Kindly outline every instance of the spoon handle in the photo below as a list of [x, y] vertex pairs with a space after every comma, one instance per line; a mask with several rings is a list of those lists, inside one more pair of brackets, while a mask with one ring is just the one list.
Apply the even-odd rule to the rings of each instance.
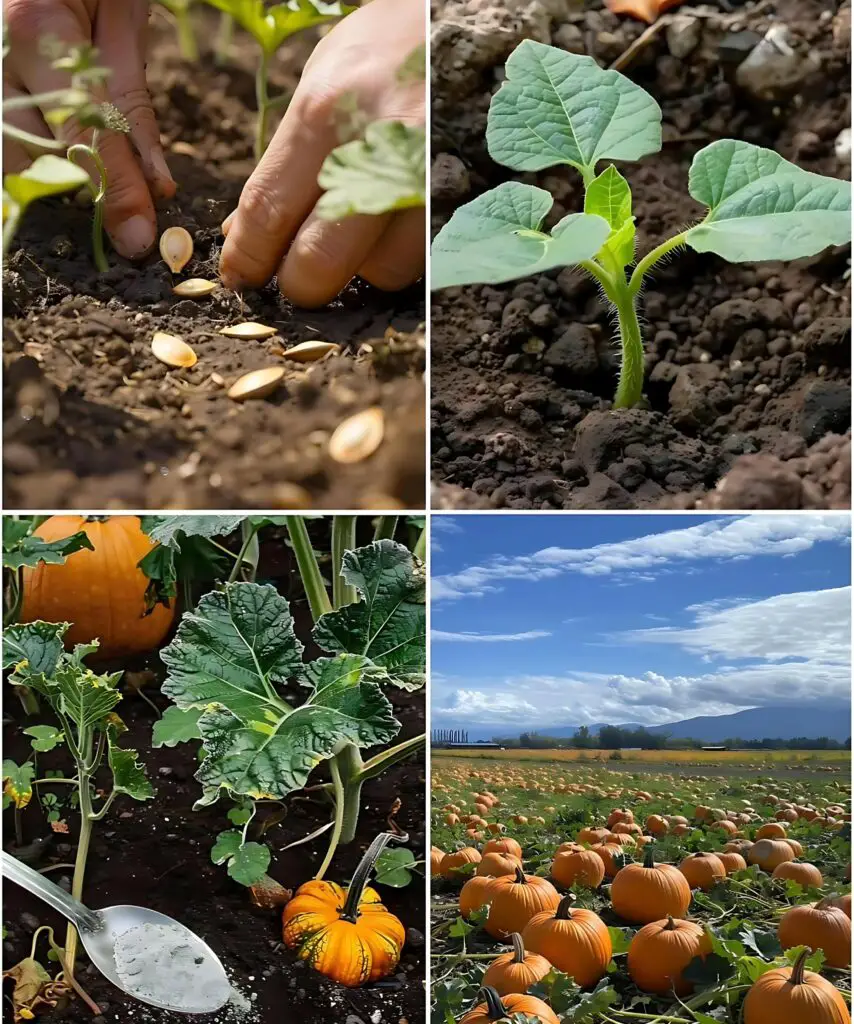
[[0, 851], [0, 867], [3, 875], [27, 890], [48, 904], [72, 922], [80, 931], [97, 931], [101, 926], [100, 916], [91, 911], [60, 887], [35, 870], [5, 852]]

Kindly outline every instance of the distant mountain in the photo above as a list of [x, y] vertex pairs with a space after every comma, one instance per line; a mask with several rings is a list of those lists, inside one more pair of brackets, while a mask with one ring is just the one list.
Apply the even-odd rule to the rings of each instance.
[[[843, 704], [773, 706], [748, 710], [729, 715], [696, 717], [664, 725], [648, 727], [649, 732], [667, 735], [675, 739], [694, 739], [709, 743], [718, 743], [730, 738], [740, 738], [744, 740], [807, 738], [825, 737], [843, 742], [851, 735], [851, 706]], [[460, 726], [448, 723], [447, 728], [460, 728], [468, 733], [469, 742], [489, 741], [496, 737], [516, 737], [522, 731], [535, 732], [557, 738], [569, 738], [575, 735], [579, 727], [574, 725], [532, 727], [526, 730], [508, 726]], [[642, 728], [638, 723], [611, 722], [590, 724], [588, 728], [591, 734], [597, 734], [603, 725], [611, 724], [626, 728]]]

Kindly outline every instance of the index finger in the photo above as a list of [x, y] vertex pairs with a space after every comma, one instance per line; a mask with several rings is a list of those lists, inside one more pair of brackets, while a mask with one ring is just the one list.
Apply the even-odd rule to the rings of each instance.
[[314, 89], [302, 97], [298, 88], [284, 117], [267, 150], [243, 188], [237, 208], [229, 219], [227, 235], [220, 258], [220, 275], [225, 287], [238, 291], [247, 287], [260, 287], [272, 278], [298, 229], [314, 206], [321, 193], [317, 180], [323, 160], [337, 143], [333, 114], [335, 95], [332, 90]]

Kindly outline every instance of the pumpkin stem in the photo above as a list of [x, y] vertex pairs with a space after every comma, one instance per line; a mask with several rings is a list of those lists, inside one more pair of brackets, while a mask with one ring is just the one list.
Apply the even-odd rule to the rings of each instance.
[[793, 966], [790, 981], [794, 985], [801, 985], [805, 983], [805, 965], [808, 957], [812, 951], [806, 946], [798, 957]]
[[371, 871], [380, 854], [390, 842], [407, 842], [409, 837], [405, 834], [400, 836], [390, 832], [380, 834], [372, 841], [358, 865], [354, 873], [347, 891], [347, 897], [339, 918], [355, 923], [359, 915], [359, 906]]
[[515, 868], [515, 884], [526, 884], [526, 880], [524, 872], [521, 867], [517, 865]]
[[576, 898], [575, 893], [570, 893], [562, 898], [555, 912], [555, 919], [565, 920], [569, 920], [571, 916], [571, 911]]
[[502, 1003], [501, 997], [495, 988], [489, 986], [485, 986], [479, 991], [478, 998], [485, 1000], [489, 1020], [496, 1021], [503, 1019], [507, 1016], [507, 1012]]
[[646, 847], [644, 852], [643, 863], [643, 868], [655, 868], [654, 855], [654, 848], [653, 844], [648, 844]]
[[675, 930], [675, 923], [674, 918], [669, 913], [667, 916], [667, 922], [663, 930], [671, 931]]
[[514, 949], [514, 957], [512, 962], [518, 964], [524, 964], [525, 960], [525, 950], [522, 938], [519, 933], [514, 933], [511, 935], [511, 939]]

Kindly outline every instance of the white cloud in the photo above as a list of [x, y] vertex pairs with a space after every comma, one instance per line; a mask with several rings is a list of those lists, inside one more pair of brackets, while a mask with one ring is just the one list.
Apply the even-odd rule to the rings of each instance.
[[514, 724], [523, 723], [538, 713], [536, 707], [509, 691], [491, 691], [487, 693], [477, 690], [457, 689], [450, 694], [445, 705], [432, 707], [430, 716], [434, 719], [448, 718], [460, 723], [497, 723], [508, 722]]
[[814, 515], [771, 515], [729, 516], [628, 540], [582, 548], [551, 547], [516, 557], [496, 556], [485, 564], [468, 567], [457, 573], [436, 576], [432, 579], [431, 592], [433, 601], [479, 596], [502, 589], [508, 580], [519, 579], [534, 581], [569, 573], [593, 576], [634, 573], [637, 579], [655, 579], [657, 574], [678, 565], [684, 573], [693, 563], [708, 560], [730, 560], [772, 555], [782, 557], [808, 550], [817, 543], [830, 541], [843, 542], [850, 538], [849, 516], [845, 514], [823, 513]]
[[552, 635], [550, 631], [534, 630], [525, 632], [508, 634], [493, 634], [470, 632], [453, 632], [438, 630], [431, 630], [431, 639], [435, 641], [480, 642], [490, 642], [521, 641], [548, 637]]

